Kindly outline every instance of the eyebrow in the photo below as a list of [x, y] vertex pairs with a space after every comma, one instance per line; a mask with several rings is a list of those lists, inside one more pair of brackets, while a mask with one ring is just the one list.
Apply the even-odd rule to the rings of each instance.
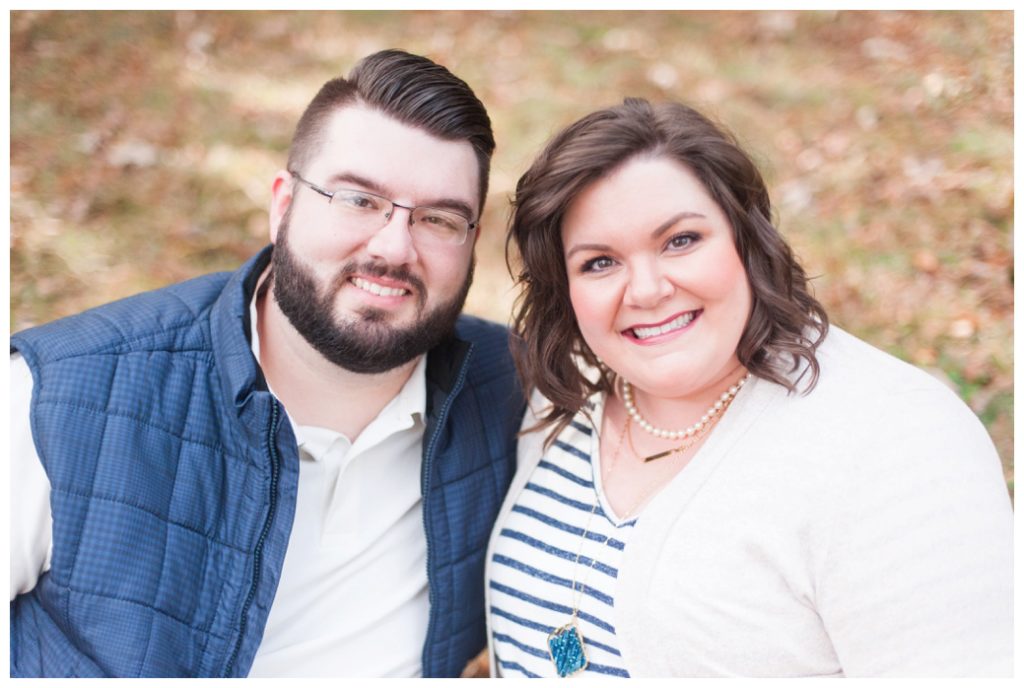
[[[362, 187], [370, 192], [390, 199], [387, 190], [381, 185], [370, 179], [351, 172], [339, 172], [330, 176], [327, 181], [328, 186], [332, 185], [349, 183]], [[426, 207], [449, 210], [457, 213], [472, 221], [474, 213], [470, 205], [461, 199], [444, 197], [417, 204], [415, 207]]]
[[[657, 239], [669, 229], [679, 222], [685, 219], [706, 219], [706, 216], [700, 213], [687, 211], [683, 211], [673, 216], [661, 224], [650, 233], [651, 239]], [[599, 252], [612, 250], [610, 246], [605, 244], [575, 244], [566, 254], [566, 261], [579, 251], [595, 251]]]

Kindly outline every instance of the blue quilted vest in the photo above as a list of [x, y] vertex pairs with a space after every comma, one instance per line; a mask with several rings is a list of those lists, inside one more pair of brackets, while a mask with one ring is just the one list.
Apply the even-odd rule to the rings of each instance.
[[[11, 348], [23, 354], [35, 377], [31, 416], [35, 444], [52, 486], [53, 563], [32, 592], [15, 598], [10, 607], [11, 676], [246, 676], [253, 661], [278, 584], [294, 515], [299, 459], [295, 438], [280, 403], [270, 394], [249, 343], [249, 305], [257, 280], [270, 258], [269, 246], [235, 273], [211, 275], [136, 296], [13, 335]], [[457, 676], [468, 660], [486, 645], [482, 574], [489, 531], [514, 471], [516, 435], [525, 402], [514, 378], [505, 328], [464, 315], [454, 337], [427, 355], [427, 416], [421, 469], [431, 613], [422, 664], [424, 676]]]

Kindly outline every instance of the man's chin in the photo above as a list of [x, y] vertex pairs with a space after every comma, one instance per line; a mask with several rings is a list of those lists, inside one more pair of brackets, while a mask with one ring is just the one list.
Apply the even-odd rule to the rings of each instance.
[[387, 326], [391, 328], [411, 327], [414, 323], [402, 323], [403, 318], [395, 312], [377, 308], [366, 307], [361, 309], [357, 312], [356, 324], [369, 324]]
[[331, 339], [321, 338], [309, 341], [328, 361], [352, 372], [367, 374], [382, 374], [401, 367], [423, 354], [438, 343], [439, 332], [426, 327], [421, 323], [400, 327], [384, 322], [375, 322], [365, 316], [360, 322], [340, 325]]

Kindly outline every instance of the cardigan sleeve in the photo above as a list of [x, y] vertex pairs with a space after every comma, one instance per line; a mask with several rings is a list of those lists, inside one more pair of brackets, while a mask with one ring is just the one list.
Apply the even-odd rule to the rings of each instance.
[[816, 605], [846, 676], [1012, 676], [1012, 511], [998, 456], [982, 424], [966, 405], [943, 387], [908, 391], [884, 406], [897, 417], [858, 430], [868, 437], [862, 457], [836, 480], [827, 531], [828, 544], [818, 563]]

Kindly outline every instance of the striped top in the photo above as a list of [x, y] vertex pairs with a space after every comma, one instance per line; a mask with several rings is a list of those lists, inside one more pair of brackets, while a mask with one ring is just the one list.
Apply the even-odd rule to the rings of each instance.
[[[601, 488], [597, 432], [582, 411], [561, 433], [536, 468], [503, 525], [495, 544], [490, 569], [491, 623], [498, 674], [507, 677], [558, 677], [548, 651], [548, 634], [570, 622], [574, 604], [578, 604], [578, 626], [582, 634], [589, 664], [581, 676], [594, 675], [629, 677], [616, 641], [614, 596], [616, 580], [624, 549], [637, 519], [619, 522], [605, 499]], [[600, 422], [600, 409], [594, 415], [594, 421]]]

